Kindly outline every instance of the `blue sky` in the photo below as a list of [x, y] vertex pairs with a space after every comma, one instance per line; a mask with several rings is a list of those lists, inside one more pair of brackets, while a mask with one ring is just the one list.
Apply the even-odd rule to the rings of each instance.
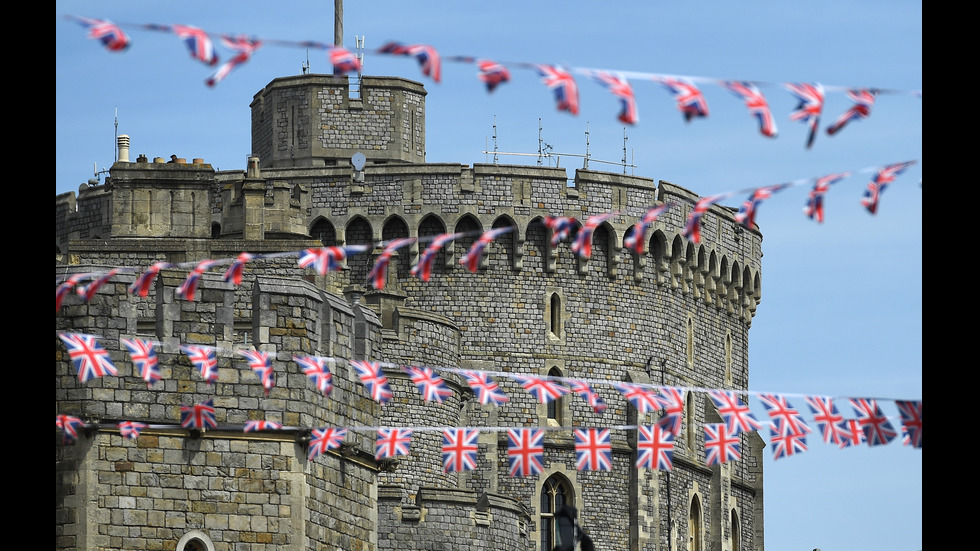
[[[922, 98], [911, 93], [922, 89], [922, 7], [919, 1], [737, 2], [469, 2], [447, 1], [394, 2], [385, 0], [344, 5], [344, 46], [354, 50], [356, 36], [365, 36], [365, 74], [398, 76], [422, 82], [427, 90], [427, 162], [491, 163], [495, 147], [501, 164], [534, 164], [536, 157], [505, 156], [500, 153], [537, 153], [540, 138], [560, 156], [542, 162], [578, 169], [588, 148], [591, 168], [623, 173], [624, 147], [631, 174], [670, 181], [702, 196], [788, 182], [802, 182], [834, 172], [853, 172], [827, 193], [825, 222], [820, 225], [801, 214], [809, 185], [795, 185], [762, 204], [757, 220], [763, 234], [762, 298], [750, 332], [750, 391], [788, 393], [790, 402], [808, 416], [801, 394], [877, 398], [886, 414], [897, 417], [893, 399], [922, 399]], [[195, 25], [215, 34], [244, 33], [272, 40], [333, 42], [333, 1], [295, 1], [279, 13], [263, 2], [60, 1], [56, 1], [56, 193], [71, 191], [113, 162], [116, 133], [131, 135], [131, 156], [201, 158], [221, 170], [243, 170], [250, 151], [250, 100], [275, 77], [300, 74], [308, 58], [311, 73], [331, 73], [324, 51], [268, 44], [213, 89], [203, 83], [213, 69], [193, 60], [175, 35], [132, 27], [147, 23]], [[765, 456], [765, 533], [768, 550], [914, 551], [922, 548], [922, 452], [894, 442], [885, 446], [837, 449], [810, 435], [807, 453], [774, 461], [768, 449]], [[639, 123], [626, 128], [616, 119], [619, 103], [600, 85], [578, 74], [581, 110], [577, 116], [556, 111], [552, 94], [531, 70], [511, 66], [512, 80], [489, 95], [477, 79], [474, 64], [443, 62], [441, 84], [423, 76], [413, 58], [372, 53], [389, 40], [434, 46], [442, 56], [471, 55], [507, 63], [528, 62], [627, 72], [637, 98]], [[822, 129], [851, 105], [842, 88], [882, 88], [868, 119], [853, 122], [832, 138], [822, 131], [808, 151], [805, 125], [788, 118], [797, 103], [782, 85], [788, 82], [821, 82], [827, 89]], [[665, 88], [636, 74], [694, 76], [709, 103], [709, 117], [685, 122]], [[778, 131], [776, 138], [763, 137], [741, 100], [716, 84], [721, 80], [755, 80], [769, 102]], [[111, 20], [126, 29], [134, 44], [124, 53], [109, 53], [78, 24], [61, 18], [70, 14]], [[876, 167], [903, 161], [917, 162], [884, 191], [877, 215], [871, 215], [860, 206], [861, 193]], [[745, 197], [740, 193], [721, 203], [737, 207]], [[761, 420], [766, 415], [756, 400], [749, 399]], [[845, 415], [854, 416], [849, 404], [838, 402]], [[219, 45], [221, 60], [231, 56]]]

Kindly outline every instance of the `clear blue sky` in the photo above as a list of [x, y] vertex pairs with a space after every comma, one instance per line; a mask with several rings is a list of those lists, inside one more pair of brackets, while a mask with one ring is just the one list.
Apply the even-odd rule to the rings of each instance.
[[[589, 147], [590, 168], [623, 172], [624, 142], [630, 173], [678, 184], [702, 196], [812, 178], [843, 171], [856, 173], [835, 185], [826, 197], [826, 221], [820, 225], [801, 214], [808, 185], [791, 186], [763, 204], [756, 219], [763, 233], [762, 299], [750, 332], [750, 391], [788, 393], [791, 403], [810, 417], [800, 394], [836, 395], [846, 416], [855, 416], [843, 397], [873, 397], [898, 424], [893, 399], [922, 399], [922, 98], [911, 93], [922, 89], [922, 7], [920, 1], [738, 2], [501, 2], [347, 2], [344, 8], [344, 46], [354, 50], [355, 36], [365, 36], [365, 74], [398, 76], [420, 81], [427, 87], [427, 161], [472, 164], [494, 160], [482, 151], [537, 153], [540, 138], [565, 157], [542, 161], [575, 170]], [[333, 42], [333, 3], [327, 0], [286, 2], [280, 12], [264, 2], [57, 1], [56, 6], [57, 139], [56, 193], [71, 191], [113, 162], [115, 132], [131, 136], [131, 156], [202, 158], [220, 170], [243, 170], [250, 151], [250, 100], [271, 79], [300, 73], [308, 57], [312, 73], [331, 73], [324, 52], [269, 44], [213, 89], [203, 84], [212, 69], [192, 59], [175, 35], [126, 26], [154, 23], [195, 25], [215, 34], [244, 33], [275, 40]], [[807, 453], [774, 461], [768, 448], [765, 455], [765, 531], [767, 548], [774, 551], [915, 551], [922, 548], [922, 452], [894, 442], [886, 446], [837, 449], [811, 434]], [[653, 81], [631, 76], [639, 111], [639, 123], [626, 129], [616, 118], [619, 102], [602, 86], [578, 75], [581, 109], [577, 116], [556, 111], [552, 95], [531, 70], [511, 67], [512, 80], [488, 95], [471, 64], [444, 62], [439, 85], [422, 75], [414, 58], [373, 54], [387, 40], [433, 45], [443, 57], [459, 55], [617, 71], [697, 77], [711, 115], [685, 123], [668, 92]], [[873, 87], [895, 91], [878, 96], [869, 118], [853, 122], [832, 138], [822, 130], [811, 150], [805, 149], [806, 126], [788, 118], [796, 103], [782, 83], [816, 81], [828, 88], [822, 128], [851, 105], [840, 88]], [[766, 139], [741, 101], [715, 83], [728, 79], [756, 81], [769, 101], [779, 134]], [[126, 53], [109, 53], [76, 23], [60, 18], [69, 14], [109, 19], [126, 29], [134, 42]], [[877, 166], [911, 160], [917, 162], [885, 190], [876, 216], [860, 206], [862, 191]], [[534, 164], [536, 157], [499, 156], [500, 163]], [[741, 194], [721, 203], [737, 207], [744, 198]], [[758, 418], [765, 419], [763, 408], [752, 398]], [[222, 61], [230, 53], [218, 45]]]

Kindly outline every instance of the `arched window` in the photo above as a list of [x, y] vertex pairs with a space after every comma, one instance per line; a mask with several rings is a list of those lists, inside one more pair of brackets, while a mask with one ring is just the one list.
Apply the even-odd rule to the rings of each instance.
[[694, 360], [694, 324], [693, 319], [689, 316], [687, 319], [686, 332], [687, 338], [686, 343], [686, 355], [688, 366], [693, 366]]
[[550, 301], [550, 331], [556, 338], [560, 338], [562, 332], [561, 321], [561, 297], [557, 292], [551, 294]]
[[685, 413], [686, 427], [686, 447], [693, 452], [696, 448], [696, 435], [695, 410], [694, 396], [693, 392], [688, 391], [686, 396], [685, 405], [686, 409]]
[[736, 509], [731, 509], [731, 544], [732, 542], [731, 551], [741, 551], [741, 533], [738, 515]]
[[192, 530], [181, 537], [176, 546], [176, 551], [215, 551], [213, 543], [205, 533], [198, 530]]
[[731, 333], [729, 330], [726, 334], [724, 346], [725, 352], [725, 382], [726, 386], [731, 387], [733, 386], [732, 358], [733, 343]]
[[[562, 412], [563, 400], [560, 396], [559, 398], [552, 400], [547, 403], [547, 414], [548, 424], [554, 426], [562, 426]], [[556, 367], [552, 367], [548, 373], [548, 377], [562, 377], [561, 371]]]
[[569, 482], [563, 476], [556, 474], [545, 480], [541, 489], [540, 516], [540, 550], [553, 550], [557, 542], [557, 525], [554, 514], [564, 506], [574, 504], [574, 496]]
[[702, 512], [699, 498], [695, 495], [691, 500], [688, 524], [688, 551], [703, 551], [702, 528]]

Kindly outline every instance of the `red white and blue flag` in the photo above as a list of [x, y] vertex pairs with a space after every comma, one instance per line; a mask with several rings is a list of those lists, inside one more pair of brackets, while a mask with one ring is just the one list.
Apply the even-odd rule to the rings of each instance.
[[82, 273], [69, 276], [56, 287], [56, 312], [60, 311], [60, 310], [64, 297], [68, 295], [69, 291], [79, 283], [94, 276], [90, 273]]
[[777, 133], [776, 125], [767, 102], [762, 92], [753, 84], [749, 82], [739, 81], [724, 81], [723, 86], [737, 96], [743, 99], [750, 114], [759, 120], [760, 132], [767, 137], [776, 137]]
[[441, 59], [436, 49], [431, 46], [422, 44], [414, 44], [408, 45], [397, 42], [389, 42], [381, 47], [378, 51], [381, 53], [400, 55], [415, 56], [420, 65], [422, 74], [430, 77], [438, 84], [441, 79]]
[[656, 77], [655, 80], [667, 88], [673, 95], [678, 108], [683, 115], [686, 122], [690, 122], [693, 118], [700, 117], [707, 117], [709, 113], [707, 102], [702, 93], [693, 82], [688, 79], [677, 77]]
[[660, 391], [661, 401], [664, 407], [664, 411], [660, 419], [657, 424], [675, 436], [679, 435], [681, 431], [684, 409], [684, 398], [682, 393], [677, 388], [671, 387], [662, 387]]
[[173, 266], [170, 262], [160, 262], [155, 263], [136, 279], [132, 285], [128, 288], [129, 293], [144, 297], [148, 296], [149, 288], [161, 269], [167, 268]]
[[492, 404], [498, 406], [508, 402], [509, 398], [506, 394], [502, 392], [498, 384], [488, 376], [485, 372], [479, 371], [461, 371], [460, 373], [465, 379], [467, 383], [477, 396], [478, 401], [482, 404]]
[[857, 419], [845, 419], [841, 424], [841, 432], [842, 438], [839, 445], [841, 449], [862, 444], [867, 441], [867, 436], [862, 427], [861, 422]]
[[601, 414], [607, 407], [607, 405], [593, 388], [587, 382], [579, 380], [572, 380], [568, 382], [571, 391], [583, 398], [596, 414]]
[[824, 102], [824, 89], [820, 83], [785, 83], [786, 88], [799, 102], [796, 108], [790, 115], [790, 121], [801, 121], [807, 125], [808, 132], [806, 147], [811, 148], [817, 133]]
[[377, 437], [375, 447], [375, 458], [379, 460], [386, 458], [391, 458], [397, 456], [409, 455], [409, 449], [411, 438], [413, 433], [412, 429], [393, 428], [393, 429], [382, 428], [377, 431]]
[[905, 433], [909, 439], [909, 445], [915, 448], [922, 448], [922, 401], [895, 400], [895, 402], [900, 414], [903, 428]]
[[865, 435], [869, 446], [886, 445], [899, 435], [895, 430], [874, 399], [851, 398], [850, 401], [852, 405], [858, 413], [858, 421]]
[[224, 274], [222, 280], [225, 282], [230, 282], [234, 285], [237, 286], [241, 285], [244, 267], [247, 262], [254, 259], [255, 256], [247, 252], [241, 252], [230, 265]]
[[582, 258], [587, 259], [591, 258], [592, 246], [592, 238], [595, 231], [602, 223], [618, 215], [619, 211], [614, 211], [591, 216], [587, 218], [586, 222], [579, 230], [571, 246], [572, 251]]
[[569, 217], [557, 217], [545, 216], [543, 219], [543, 224], [552, 231], [551, 246], [555, 247], [563, 240], [567, 238], [575, 228], [577, 224], [576, 219]]
[[457, 472], [476, 469], [479, 429], [447, 429], [443, 432], [442, 451], [442, 459], [444, 472]]
[[483, 233], [460, 260], [460, 264], [466, 267], [472, 273], [477, 273], [485, 247], [498, 237], [513, 230], [511, 226], [497, 228], [492, 229]]
[[730, 434], [737, 435], [742, 432], [747, 432], [757, 430], [762, 427], [761, 423], [757, 421], [747, 405], [742, 402], [735, 392], [720, 390], [711, 390], [707, 393], [718, 409], [718, 413], [722, 416]]
[[62, 444], [70, 444], [74, 443], [78, 436], [78, 428], [84, 426], [85, 423], [79, 418], [74, 416], [61, 414], [56, 416], [56, 426], [63, 431], [62, 440]]
[[771, 198], [773, 194], [786, 188], [793, 184], [787, 183], [773, 185], [766, 186], [755, 189], [750, 196], [741, 206], [735, 215], [736, 222], [746, 228], [750, 228], [755, 224], [755, 220], [760, 204], [765, 200]]
[[637, 409], [638, 413], [643, 414], [660, 410], [664, 405], [658, 392], [653, 389], [648, 389], [636, 384], [624, 383], [615, 383], [614, 385], [622, 394], [627, 400], [631, 404]]
[[694, 207], [688, 215], [682, 233], [684, 237], [695, 243], [700, 243], [700, 233], [701, 219], [708, 211], [711, 205], [731, 195], [731, 193], [725, 193], [699, 198]]
[[876, 89], [854, 89], [846, 91], [846, 94], [855, 104], [839, 116], [827, 129], [827, 133], [832, 136], [838, 132], [846, 125], [850, 122], [866, 118], [870, 116], [870, 111], [874, 104], [876, 96], [878, 92]]
[[508, 456], [510, 471], [510, 476], [528, 476], [541, 473], [543, 469], [543, 460], [544, 448], [543, 444], [544, 430], [538, 429], [511, 429], [507, 431], [508, 439]]
[[780, 427], [789, 432], [796, 434], [801, 434], [805, 435], [811, 431], [800, 414], [798, 410], [792, 407], [784, 396], [770, 393], [763, 393], [756, 395], [766, 409], [771, 420], [772, 427]]
[[221, 40], [222, 44], [234, 51], [236, 55], [219, 66], [205, 81], [207, 86], [212, 87], [223, 80], [236, 68], [249, 61], [254, 53], [262, 44], [261, 40], [245, 35], [222, 35]]
[[420, 256], [418, 263], [410, 269], [410, 273], [425, 282], [430, 280], [433, 262], [437, 254], [444, 245], [463, 235], [462, 233], [444, 233], [435, 237]]
[[374, 289], [379, 290], [385, 287], [387, 274], [387, 269], [391, 259], [398, 249], [416, 242], [417, 238], [400, 238], [390, 241], [379, 255], [367, 277], [367, 279], [372, 285]]
[[362, 69], [362, 65], [360, 60], [355, 54], [344, 48], [337, 46], [333, 46], [327, 50], [327, 55], [336, 74], [360, 73]]
[[561, 397], [566, 394], [570, 393], [570, 389], [558, 383], [539, 377], [531, 377], [514, 375], [513, 377], [524, 389], [541, 403], [546, 404]]
[[271, 364], [271, 359], [269, 354], [263, 351], [249, 350], [238, 350], [239, 354], [248, 360], [249, 366], [256, 374], [259, 378], [265, 391], [267, 397], [270, 391], [275, 385], [276, 380], [274, 370]]
[[91, 300], [98, 290], [114, 276], [120, 272], [121, 268], [113, 268], [103, 274], [99, 277], [83, 285], [78, 285], [75, 292], [87, 302]]
[[738, 432], [731, 431], [727, 423], [711, 423], [704, 425], [705, 441], [705, 462], [707, 466], [717, 465], [731, 461], [735, 461], [741, 459], [740, 448], [740, 438]]
[[304, 268], [313, 266], [321, 276], [330, 271], [338, 271], [342, 269], [341, 261], [345, 260], [348, 256], [369, 250], [369, 245], [351, 245], [349, 246], [336, 246], [304, 249], [301, 254], [298, 263], [299, 267]]
[[297, 363], [304, 373], [314, 384], [319, 391], [326, 397], [331, 393], [333, 387], [332, 382], [332, 375], [329, 369], [326, 365], [327, 358], [315, 356], [293, 356], [293, 360]]
[[216, 349], [212, 347], [197, 345], [180, 345], [181, 351], [185, 353], [193, 365], [197, 367], [202, 377], [209, 385], [217, 381], [219, 376], [217, 366]]
[[844, 422], [844, 418], [833, 401], [832, 397], [818, 396], [806, 396], [805, 399], [813, 415], [814, 421], [821, 434], [824, 443], [837, 445], [842, 447], [842, 442], [846, 438]]
[[488, 93], [492, 93], [496, 87], [505, 82], [509, 82], [511, 78], [510, 72], [504, 65], [488, 59], [478, 59], [477, 63], [479, 70], [478, 76], [479, 80], [485, 83]]
[[324, 429], [312, 429], [312, 436], [309, 447], [308, 459], [312, 461], [321, 454], [338, 447], [342, 444], [347, 432], [344, 428], [326, 428]]
[[574, 433], [576, 456], [576, 470], [607, 471], [612, 471], [612, 455], [610, 435], [610, 429], [587, 428], [589, 429], [576, 429]]
[[659, 216], [669, 208], [669, 202], [649, 208], [643, 216], [635, 222], [624, 239], [624, 246], [638, 255], [642, 255], [644, 252], [645, 239], [646, 231]]
[[144, 423], [129, 421], [123, 421], [118, 423], [120, 434], [123, 438], [134, 440], [138, 438], [142, 429], [146, 428], [148, 426]]
[[829, 190], [831, 185], [849, 176], [850, 172], [834, 173], [823, 176], [817, 179], [809, 193], [808, 197], [803, 209], [804, 214], [811, 219], [816, 219], [818, 223], [824, 222], [824, 197]]
[[197, 429], [198, 430], [217, 427], [213, 399], [209, 399], [208, 401], [190, 406], [180, 405], [181, 426], [185, 428]]
[[280, 430], [283, 426], [276, 422], [264, 420], [249, 420], [245, 423], [243, 431], [248, 432], [263, 431]]
[[207, 33], [201, 29], [193, 26], [176, 24], [171, 26], [171, 30], [185, 43], [189, 50], [192, 58], [202, 62], [209, 66], [215, 66], [218, 62], [218, 57], [215, 51], [213, 43]]
[[423, 400], [430, 402], [442, 403], [447, 398], [452, 396], [452, 391], [441, 377], [430, 368], [426, 367], [410, 366], [402, 366], [403, 370], [408, 374], [422, 396]]
[[577, 84], [571, 74], [566, 70], [556, 66], [540, 64], [535, 66], [545, 85], [553, 91], [557, 106], [558, 111], [567, 111], [573, 115], [577, 115], [579, 111], [579, 97]]
[[100, 345], [95, 336], [84, 334], [59, 332], [58, 336], [63, 341], [67, 348], [69, 356], [77, 371], [79, 382], [84, 383], [94, 378], [117, 374], [117, 370], [112, 362], [108, 352]]
[[633, 125], [638, 122], [638, 111], [634, 92], [632, 87], [626, 78], [621, 75], [606, 71], [596, 71], [590, 73], [592, 78], [607, 88], [612, 94], [618, 98], [621, 104], [621, 108], [617, 118], [622, 122], [626, 124]]
[[218, 262], [210, 259], [206, 259], [199, 262], [188, 275], [185, 280], [176, 291], [177, 296], [189, 301], [195, 300], [196, 293], [200, 280], [205, 272]]
[[133, 362], [134, 366], [141, 377], [147, 384], [147, 388], [151, 388], [154, 383], [162, 378], [159, 369], [159, 363], [154, 342], [136, 338], [130, 339], [122, 338], [121, 341], [127, 349]]
[[787, 457], [807, 451], [806, 438], [806, 432], [795, 432], [792, 428], [788, 428], [788, 423], [781, 419], [778, 423], [774, 423], [770, 425], [772, 451], [774, 460]]
[[861, 203], [871, 214], [875, 214], [877, 209], [881, 194], [889, 183], [893, 182], [895, 178], [909, 168], [916, 161], [907, 161], [893, 164], [882, 167], [877, 171], [871, 182], [867, 185]]
[[638, 431], [636, 467], [658, 470], [672, 470], [672, 457], [674, 446], [674, 435], [659, 424], [649, 426], [638, 426]]
[[124, 51], [131, 45], [131, 39], [123, 32], [119, 26], [108, 20], [102, 20], [89, 18], [78, 16], [67, 16], [88, 29], [87, 38], [99, 40], [109, 51], [118, 52]]
[[381, 404], [387, 403], [393, 396], [392, 392], [389, 387], [387, 378], [383, 373], [379, 362], [371, 362], [363, 360], [350, 360], [350, 364], [355, 370], [360, 380], [367, 390], [373, 399]]

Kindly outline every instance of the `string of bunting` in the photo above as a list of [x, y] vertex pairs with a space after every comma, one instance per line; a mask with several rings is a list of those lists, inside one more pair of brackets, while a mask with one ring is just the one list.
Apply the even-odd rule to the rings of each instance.
[[[806, 147], [812, 148], [823, 114], [826, 92], [843, 92], [851, 103], [850, 107], [836, 117], [826, 129], [828, 136], [834, 136], [849, 123], [868, 118], [877, 97], [883, 94], [905, 94], [921, 98], [921, 90], [904, 91], [875, 87], [848, 87], [810, 82], [769, 82], [573, 67], [531, 62], [500, 62], [485, 57], [463, 56], [443, 56], [431, 45], [389, 41], [373, 52], [377, 54], [412, 57], [416, 59], [423, 75], [441, 83], [443, 61], [477, 65], [477, 77], [486, 87], [488, 93], [492, 93], [502, 84], [511, 81], [510, 67], [533, 71], [553, 93], [558, 111], [576, 115], [579, 111], [579, 90], [574, 75], [579, 75], [604, 87], [615, 97], [621, 106], [616, 119], [632, 126], [639, 122], [636, 94], [629, 79], [659, 84], [671, 94], [686, 121], [709, 116], [708, 102], [697, 84], [717, 85], [743, 101], [751, 116], [758, 121], [760, 134], [774, 139], [778, 132], [769, 104], [760, 87], [777, 85], [789, 92], [798, 103], [788, 118], [806, 124], [808, 131]], [[160, 24], [116, 24], [108, 20], [69, 15], [65, 19], [79, 23], [88, 30], [88, 38], [99, 40], [111, 53], [129, 50], [133, 40], [123, 31], [123, 27], [171, 33], [184, 43], [192, 59], [211, 67], [219, 63], [214, 38], [235, 55], [220, 66], [204, 80], [208, 86], [214, 86], [247, 61], [265, 44], [324, 50], [336, 74], [361, 73], [361, 59], [341, 46], [325, 42], [265, 39], [245, 34], [214, 34], [193, 26]]]

